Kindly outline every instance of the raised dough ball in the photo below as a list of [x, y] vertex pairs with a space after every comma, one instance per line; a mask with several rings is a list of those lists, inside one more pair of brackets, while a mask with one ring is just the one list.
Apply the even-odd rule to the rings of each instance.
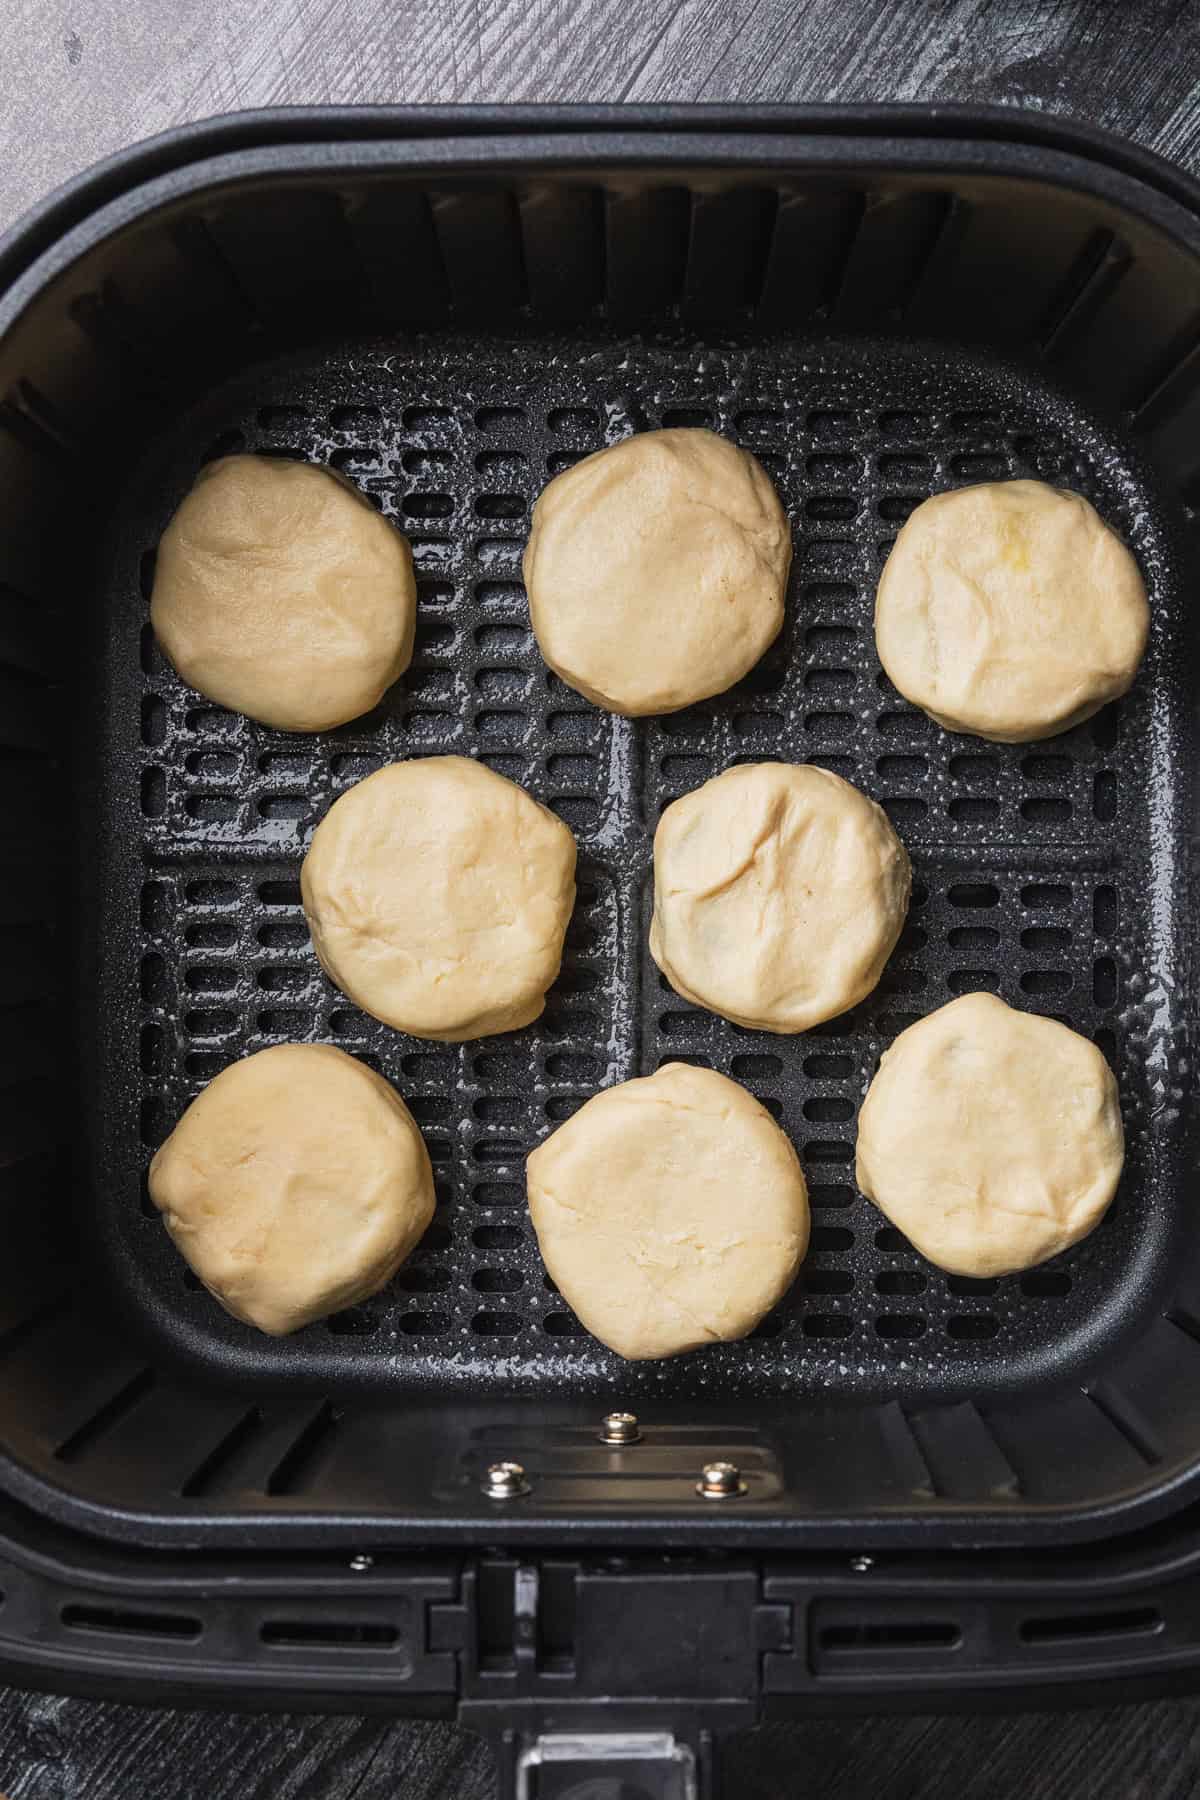
[[727, 689], [755, 664], [781, 629], [792, 542], [786, 516], [766, 473], [752, 456], [707, 430], [675, 429], [640, 434], [596, 453], [555, 477], [537, 500], [523, 566], [532, 623], [543, 657], [563, 680], [600, 706], [628, 716], [670, 712]]
[[1057, 1021], [1015, 1010], [994, 996], [976, 992], [955, 1000], [901, 1033], [884, 1056], [860, 1111], [857, 1151], [857, 1185], [929, 1261], [952, 1273], [972, 1277], [994, 1277], [1038, 1265], [1081, 1239], [1098, 1223], [1116, 1192], [1123, 1162], [1123, 1135], [1116, 1081], [1097, 1046]]
[[595, 1095], [528, 1158], [528, 1202], [544, 1263], [567, 1303], [592, 1334], [628, 1360], [669, 1356], [747, 1334], [790, 1287], [808, 1244], [809, 1216], [806, 1185], [793, 1146], [763, 1107], [739, 1085], [721, 1074], [683, 1064], [668, 1064], [652, 1077], [630, 1081]]
[[434, 1184], [428, 1152], [406, 1105], [384, 1079], [333, 1046], [286, 1044], [264, 1050], [226, 1068], [191, 1104], [151, 1163], [148, 1188], [178, 1249], [226, 1311], [272, 1335], [282, 1335], [366, 1298], [385, 1285], [417, 1244], [434, 1215]]
[[538, 1018], [560, 966], [564, 936], [574, 902], [575, 841], [568, 827], [514, 783], [470, 759], [446, 756], [390, 765], [357, 784], [335, 803], [316, 831], [301, 871], [302, 898], [317, 956], [329, 976], [360, 1007], [397, 1029], [422, 1037], [455, 1041], [514, 1030]]
[[1145, 588], [1132, 554], [1083, 497], [1032, 480], [979, 485], [930, 498], [917, 507], [900, 531], [879, 583], [875, 615], [876, 645], [882, 666], [899, 691], [946, 728], [999, 741], [1021, 742], [1065, 732], [1130, 687], [1144, 651], [1150, 619]]
[[351, 483], [323, 468], [281, 459], [237, 454], [204, 467], [160, 541], [151, 606], [152, 623], [160, 644], [183, 680], [214, 701], [282, 731], [313, 732], [353, 720], [372, 708], [410, 663], [417, 599], [409, 541], [380, 515]]
[[739, 1024], [780, 1033], [798, 1033], [853, 1006], [874, 988], [904, 924], [912, 882], [909, 858], [882, 809], [842, 778], [813, 766], [767, 763], [734, 767], [673, 803], [663, 813], [655, 837], [655, 897], [650, 952], [679, 994]]

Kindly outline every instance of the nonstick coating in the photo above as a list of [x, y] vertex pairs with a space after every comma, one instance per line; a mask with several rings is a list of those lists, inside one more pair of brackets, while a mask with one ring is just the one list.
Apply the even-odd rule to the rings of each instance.
[[[93, 850], [102, 865], [100, 939], [124, 972], [105, 1034], [98, 1228], [103, 1255], [143, 1320], [209, 1371], [255, 1384], [313, 1383], [325, 1388], [701, 1395], [893, 1394], [915, 1403], [1022, 1391], [1084, 1372], [1160, 1304], [1187, 1204], [1177, 1141], [1186, 1015], [1180, 593], [1172, 522], [1131, 450], [1029, 374], [944, 347], [890, 342], [431, 336], [334, 348], [267, 364], [228, 384], [148, 447], [113, 526], [102, 652], [107, 740]], [[683, 1057], [744, 1081], [797, 1143], [814, 1201], [812, 1249], [796, 1289], [749, 1339], [664, 1365], [626, 1366], [583, 1332], [544, 1276], [524, 1206], [524, 1154], [596, 1089]], [[476, 756], [526, 786], [570, 823], [580, 842], [580, 890], [562, 975], [537, 1026], [449, 1048], [403, 1037], [354, 1009], [319, 972], [299, 908], [298, 869], [313, 828], [337, 794], [388, 760], [449, 752]], [[783, 637], [735, 690], [685, 712], [633, 723], [599, 712], [546, 671], [531, 636], [519, 567], [533, 500], [556, 470], [630, 432], [667, 425], [709, 425], [755, 451], [777, 485], [793, 523], [795, 558]], [[437, 1219], [409, 1266], [374, 1300], [283, 1341], [268, 1341], [227, 1317], [187, 1272], [146, 1198], [144, 1168], [188, 1101], [230, 1060], [287, 1039], [337, 1042], [394, 1081], [422, 1125], [439, 1178]], [[995, 1282], [948, 1277], [922, 1261], [853, 1186], [857, 1107], [882, 1049], [913, 1019], [975, 988], [1066, 1022], [1100, 1043], [1118, 1073], [1129, 1144], [1117, 1203], [1092, 1237], [1041, 1269]], [[218, 709], [180, 683], [155, 647], [147, 618], [156, 539], [203, 461], [239, 449], [322, 462], [347, 474], [412, 537], [421, 596], [414, 666], [374, 714], [329, 734], [289, 737]], [[880, 671], [871, 633], [874, 584], [898, 526], [922, 497], [955, 486], [1022, 475], [1081, 490], [1132, 545], [1148, 583], [1155, 624], [1134, 693], [1069, 734], [1009, 747], [946, 733], [901, 699]], [[910, 923], [876, 993], [847, 1016], [794, 1039], [741, 1030], [673, 995], [646, 952], [653, 827], [667, 802], [737, 761], [810, 760], [850, 778], [884, 805], [914, 858]]]

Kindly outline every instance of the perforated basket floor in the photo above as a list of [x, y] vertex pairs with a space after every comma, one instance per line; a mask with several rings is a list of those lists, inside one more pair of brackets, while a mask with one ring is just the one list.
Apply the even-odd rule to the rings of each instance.
[[[296, 1380], [336, 1391], [446, 1387], [607, 1393], [894, 1394], [916, 1402], [1017, 1391], [1078, 1372], [1148, 1314], [1165, 1281], [1180, 1220], [1173, 1147], [1186, 964], [1173, 754], [1181, 718], [1172, 662], [1180, 631], [1173, 553], [1155, 501], [1128, 455], [1063, 400], [1001, 367], [917, 345], [561, 341], [416, 340], [275, 363], [227, 387], [148, 451], [114, 532], [98, 844], [105, 1045], [94, 1124], [102, 1138], [97, 1207], [105, 1263], [142, 1313], [188, 1357], [262, 1387]], [[770, 1107], [799, 1148], [814, 1203], [813, 1247], [795, 1291], [749, 1340], [665, 1365], [626, 1366], [584, 1334], [544, 1276], [523, 1203], [526, 1151], [598, 1088], [684, 1057], [739, 1078]], [[580, 890], [563, 970], [539, 1024], [515, 1035], [446, 1048], [402, 1037], [360, 1013], [322, 976], [307, 941], [297, 875], [313, 827], [339, 792], [390, 759], [447, 752], [474, 755], [527, 786], [572, 825], [580, 846]], [[551, 474], [634, 429], [708, 424], [754, 451], [773, 477], [793, 522], [795, 557], [786, 630], [760, 666], [727, 695], [674, 716], [631, 723], [597, 711], [545, 670], [530, 634], [519, 568], [532, 502]], [[366, 1305], [276, 1343], [229, 1320], [186, 1272], [145, 1195], [144, 1166], [193, 1094], [234, 1058], [288, 1038], [337, 1042], [394, 1080], [422, 1126], [438, 1173], [439, 1213], [421, 1248], [388, 1289]], [[1094, 1236], [1021, 1279], [970, 1282], [932, 1270], [854, 1189], [856, 1109], [881, 1051], [911, 1020], [974, 988], [1060, 1018], [1099, 1042], [1119, 1075], [1130, 1151], [1121, 1197]], [[330, 734], [286, 737], [214, 707], [180, 683], [154, 647], [147, 609], [156, 538], [204, 460], [240, 448], [325, 462], [352, 477], [412, 537], [421, 599], [413, 669], [374, 714]], [[901, 699], [878, 669], [871, 624], [875, 582], [898, 525], [925, 495], [957, 484], [1033, 475], [1084, 491], [1133, 545], [1150, 586], [1155, 628], [1145, 668], [1130, 698], [1050, 743], [1008, 747], [944, 733]], [[876, 993], [852, 1013], [793, 1040], [748, 1032], [689, 1006], [670, 991], [646, 952], [652, 829], [667, 802], [734, 762], [769, 758], [816, 761], [881, 800], [914, 857], [910, 923]]]

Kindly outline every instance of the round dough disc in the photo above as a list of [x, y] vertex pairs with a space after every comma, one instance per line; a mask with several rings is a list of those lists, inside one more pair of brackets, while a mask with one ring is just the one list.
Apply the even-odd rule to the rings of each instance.
[[856, 1183], [927, 1259], [951, 1273], [972, 1277], [998, 1276], [1035, 1266], [1080, 1240], [1097, 1224], [1115, 1195], [1123, 1163], [1123, 1134], [1116, 1081], [1097, 1046], [1054, 1020], [1014, 1010], [990, 994], [965, 994], [902, 1032], [884, 1056], [860, 1110]]
[[566, 1302], [592, 1334], [627, 1360], [670, 1356], [747, 1334], [790, 1287], [808, 1244], [809, 1214], [806, 1185], [793, 1146], [763, 1107], [739, 1085], [718, 1072], [670, 1063], [649, 1078], [632, 1080], [595, 1095], [528, 1158], [529, 1205], [543, 1260]]
[[592, 455], [552, 479], [536, 503], [523, 566], [533, 628], [544, 659], [564, 681], [601, 707], [632, 716], [674, 711], [727, 689], [755, 664], [782, 628], [791, 543], [788, 520], [766, 473], [752, 456], [706, 430], [674, 429], [639, 434]]
[[1133, 555], [1084, 498], [1033, 480], [985, 484], [935, 496], [918, 506], [900, 531], [879, 583], [875, 615], [876, 644], [883, 668], [900, 693], [948, 729], [1006, 742], [1023, 742], [1064, 732], [1130, 688], [1145, 648], [1150, 618], [1145, 588]]
[[574, 903], [575, 842], [569, 828], [516, 784], [468, 758], [445, 756], [390, 765], [363, 780], [336, 801], [315, 833], [301, 872], [302, 898], [316, 952], [328, 976], [360, 1007], [400, 1031], [453, 1042], [513, 1030], [538, 1018], [560, 966], [564, 936]]
[[803, 1031], [850, 1008], [874, 988], [904, 924], [912, 881], [909, 859], [883, 810], [841, 777], [809, 765], [766, 763], [734, 767], [668, 806], [655, 835], [655, 896], [650, 953], [679, 994], [739, 1024], [783, 1034]]
[[175, 514], [159, 544], [150, 616], [159, 642], [182, 679], [212, 700], [279, 730], [311, 733], [355, 719], [374, 706], [410, 663], [415, 629], [416, 591], [409, 543], [346, 479], [313, 464], [238, 454], [207, 465]]
[[148, 1190], [180, 1252], [228, 1313], [272, 1335], [282, 1335], [370, 1296], [386, 1284], [418, 1242], [433, 1217], [435, 1201], [431, 1163], [417, 1126], [401, 1098], [383, 1078], [335, 1047], [289, 1043], [263, 1050], [223, 1070], [191, 1104], [151, 1163]]

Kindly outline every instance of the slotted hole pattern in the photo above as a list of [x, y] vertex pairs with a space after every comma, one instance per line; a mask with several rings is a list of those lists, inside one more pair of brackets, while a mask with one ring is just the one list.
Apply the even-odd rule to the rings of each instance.
[[[144, 632], [143, 540], [130, 544], [127, 573], [131, 659], [137, 667], [138, 816], [156, 867], [143, 895], [138, 1051], [145, 1158], [202, 1085], [237, 1056], [288, 1038], [335, 1042], [394, 1080], [423, 1128], [439, 1181], [437, 1221], [397, 1279], [376, 1298], [257, 1354], [303, 1367], [318, 1339], [339, 1372], [428, 1384], [456, 1378], [456, 1367], [504, 1384], [625, 1380], [546, 1283], [524, 1209], [524, 1156], [597, 1088], [679, 1058], [732, 1075], [760, 1098], [797, 1144], [809, 1180], [816, 1230], [802, 1280], [752, 1340], [697, 1358], [750, 1388], [892, 1383], [895, 1363], [921, 1339], [917, 1382], [946, 1394], [971, 1392], [982, 1365], [1054, 1340], [1115, 1275], [1102, 1246], [1056, 1260], [1052, 1277], [1008, 1279], [978, 1293], [932, 1271], [853, 1187], [857, 1107], [880, 1053], [899, 1031], [955, 994], [983, 989], [1075, 1024], [1124, 1067], [1122, 942], [1137, 899], [1079, 852], [1109, 847], [1123, 804], [1116, 753], [1128, 738], [1122, 703], [1045, 747], [981, 745], [940, 732], [880, 675], [870, 615], [878, 571], [897, 525], [926, 494], [982, 475], [1064, 475], [1065, 439], [998, 400], [983, 437], [952, 422], [977, 415], [989, 374], [968, 370], [944, 406], [910, 405], [904, 368], [881, 361], [846, 402], [821, 399], [822, 376], [744, 360], [727, 380], [703, 377], [679, 350], [661, 402], [638, 395], [645, 424], [710, 422], [763, 457], [794, 520], [793, 622], [760, 666], [727, 695], [632, 727], [596, 710], [545, 670], [530, 633], [520, 567], [530, 508], [548, 473], [603, 443], [610, 416], [571, 358], [549, 369], [518, 347], [501, 376], [470, 349], [378, 390], [353, 360], [275, 371], [253, 411], [228, 423], [250, 450], [270, 447], [286, 412], [289, 448], [319, 460], [331, 432], [351, 435], [341, 466], [412, 539], [420, 597], [412, 671], [366, 718], [308, 740], [281, 736], [205, 703], [181, 685]], [[537, 1024], [511, 1039], [435, 1047], [389, 1031], [337, 994], [315, 966], [300, 905], [298, 868], [315, 822], [350, 783], [402, 756], [477, 754], [559, 812], [580, 838], [580, 893], [562, 973]], [[911, 920], [876, 992], [859, 1007], [791, 1044], [730, 1026], [676, 998], [638, 953], [649, 919], [648, 834], [667, 804], [738, 760], [812, 761], [861, 784], [889, 810], [918, 866]], [[216, 1337], [238, 1330], [184, 1282], [159, 1226], [145, 1224], [145, 1254], [154, 1285]], [[1116, 512], [1081, 461], [1069, 475], [1135, 541], [1136, 518]], [[173, 505], [206, 446], [179, 444], [171, 469]]]

